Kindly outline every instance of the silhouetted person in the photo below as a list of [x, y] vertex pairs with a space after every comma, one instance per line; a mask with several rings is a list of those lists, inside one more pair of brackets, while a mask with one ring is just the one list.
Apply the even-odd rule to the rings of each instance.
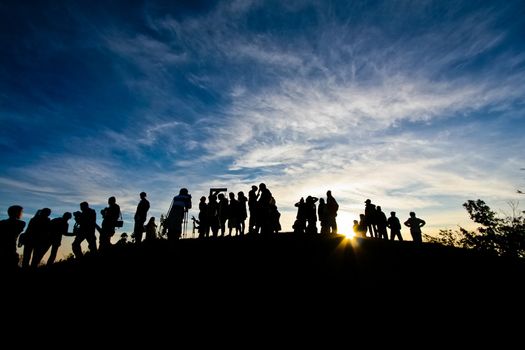
[[245, 233], [245, 222], [247, 218], [246, 202], [247, 204], [248, 200], [242, 191], [241, 190], [239, 193], [238, 191], [238, 199], [237, 197], [238, 205], [238, 213], [237, 217], [240, 228], [240, 235], [244, 235]]
[[403, 239], [401, 233], [401, 225], [399, 220], [396, 216], [396, 212], [392, 211], [390, 216], [387, 221], [387, 227], [390, 228], [391, 233], [390, 240], [394, 240], [396, 236], [398, 237], [399, 241], [403, 241]]
[[230, 201], [229, 199], [228, 212], [228, 222], [229, 234], [227, 235], [231, 236], [232, 234], [232, 229], [235, 229], [235, 233], [236, 235], [240, 234], [240, 226], [238, 218], [239, 212], [239, 204], [237, 200], [235, 199], [235, 195], [232, 191], [229, 194]]
[[191, 196], [186, 188], [182, 188], [179, 192], [179, 195], [175, 196], [172, 201], [171, 208], [167, 216], [168, 230], [168, 241], [175, 241], [179, 239], [182, 233], [182, 226], [184, 218], [185, 213], [191, 208]]
[[209, 226], [211, 231], [212, 231], [213, 237], [217, 237], [220, 225], [219, 220], [218, 213], [219, 209], [217, 199], [218, 198], [214, 195], [210, 195], [208, 198], [208, 207], [207, 214]]
[[30, 265], [33, 267], [37, 267], [43, 256], [41, 252], [45, 249], [42, 247], [46, 246], [49, 239], [50, 223], [49, 215], [51, 214], [51, 210], [48, 208], [43, 208], [37, 212], [33, 218], [30, 221], [24, 235], [24, 245], [22, 267], [26, 268]]
[[51, 251], [47, 263], [47, 265], [53, 264], [56, 258], [58, 250], [61, 244], [63, 234], [64, 235], [68, 235], [68, 231], [69, 227], [68, 221], [72, 218], [72, 214], [69, 212], [65, 212], [62, 217], [52, 219], [50, 223], [50, 232], [49, 241], [47, 246], [43, 254], [44, 255], [51, 246]]
[[305, 233], [307, 217], [306, 214], [307, 211], [305, 202], [303, 197], [301, 197], [300, 201], [296, 203], [295, 202], [295, 207], [298, 207], [297, 211], [296, 220], [293, 226], [294, 232], [294, 233], [301, 234]]
[[377, 239], [377, 229], [375, 220], [376, 214], [376, 209], [374, 204], [372, 204], [370, 199], [365, 200], [365, 217], [367, 228], [368, 229], [370, 233], [370, 237], [376, 237]]
[[305, 201], [306, 214], [307, 224], [306, 230], [305, 230], [307, 234], [317, 234], [317, 227], [316, 225], [317, 221], [316, 204], [314, 204], [318, 201], [318, 197], [308, 196]]
[[140, 243], [142, 240], [142, 236], [145, 228], [145, 224], [150, 206], [149, 202], [146, 198], [147, 194], [144, 192], [140, 192], [140, 201], [137, 206], [136, 212], [134, 216], [134, 229], [133, 234], [135, 238], [135, 243]]
[[145, 227], [146, 237], [146, 241], [150, 241], [155, 240], [157, 236], [156, 234], [157, 230], [157, 226], [155, 222], [155, 217], [151, 217]]
[[252, 185], [251, 189], [248, 194], [248, 206], [250, 214], [248, 233], [254, 233], [255, 229], [256, 225], [257, 226], [256, 222], [257, 206], [258, 192], [257, 194], [258, 187], [254, 185]]
[[410, 217], [406, 222], [405, 220], [404, 225], [410, 227], [410, 232], [412, 236], [413, 241], [416, 242], [420, 243], [422, 242], [422, 238], [421, 227], [423, 227], [426, 223], [424, 220], [417, 218], [414, 212], [410, 212]]
[[229, 212], [228, 200], [225, 196], [224, 194], [220, 193], [218, 196], [219, 203], [218, 204], [218, 215], [221, 233], [221, 236], [225, 236], [226, 226], [226, 221], [228, 220]]
[[318, 215], [321, 227], [321, 229], [320, 233], [324, 235], [330, 234], [330, 228], [328, 216], [328, 211], [327, 206], [324, 199], [320, 197], [319, 201], [318, 210]]
[[125, 232], [121, 234], [119, 239], [116, 244], [118, 246], [123, 246], [127, 244], [128, 234]]
[[209, 237], [209, 229], [210, 231], [209, 223], [208, 204], [206, 204], [206, 198], [207, 197], [203, 196], [200, 198], [199, 207], [199, 225], [198, 230], [199, 234], [199, 238], [205, 238]]
[[[99, 245], [99, 249], [102, 250], [106, 249], [111, 246], [111, 238], [114, 234], [116, 225], [121, 215], [120, 208], [118, 204], [116, 204], [116, 198], [112, 196], [108, 200], [108, 207], [101, 210], [101, 213], [103, 218], [102, 225], [102, 229], [100, 233]], [[141, 236], [142, 238], [142, 231]]]
[[259, 226], [261, 230], [261, 234], [269, 234], [273, 232], [273, 225], [270, 216], [270, 207], [271, 203], [276, 204], [271, 193], [264, 183], [259, 184], [259, 194], [257, 218], [257, 223], [256, 232], [258, 232]]
[[17, 269], [19, 261], [19, 256], [17, 252], [17, 239], [26, 226], [25, 222], [21, 220], [23, 213], [23, 208], [17, 204], [12, 206], [7, 209], [8, 219], [0, 221], [0, 271], [9, 272]]
[[359, 229], [360, 234], [358, 235], [363, 238], [365, 238], [366, 237], [367, 227], [366, 217], [365, 214], [360, 214]]
[[387, 225], [387, 219], [385, 213], [383, 212], [382, 211], [380, 206], [376, 206], [376, 217], [375, 217], [377, 228], [378, 238], [388, 240]]
[[270, 205], [270, 214], [269, 214], [271, 226], [271, 233], [273, 233], [277, 234], [282, 228], [280, 222], [280, 217], [281, 215], [276, 205], [274, 200]]
[[330, 189], [327, 193], [326, 207], [328, 224], [332, 234], [337, 234], [337, 225], [336, 218], [339, 206], [337, 202], [333, 196], [332, 195]]
[[81, 212], [75, 212], [74, 215], [76, 223], [76, 230], [75, 228], [76, 235], [74, 240], [72, 244], [72, 249], [74, 254], [76, 258], [80, 258], [83, 254], [81, 248], [81, 244], [85, 239], [88, 243], [89, 252], [93, 253], [97, 251], [95, 231], [97, 226], [96, 221], [96, 214], [95, 210], [91, 209], [86, 201], [79, 204], [80, 206]]
[[358, 220], [353, 220], [353, 227], [352, 227], [355, 237], [361, 237], [360, 229], [359, 228], [359, 224]]

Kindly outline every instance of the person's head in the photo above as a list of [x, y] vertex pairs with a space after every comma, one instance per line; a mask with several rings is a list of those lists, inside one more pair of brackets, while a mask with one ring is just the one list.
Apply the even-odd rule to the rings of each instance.
[[225, 200], [225, 197], [223, 193], [219, 193], [218, 196], [218, 198], [221, 202], [224, 198]]
[[377, 206], [376, 209], [377, 211], [381, 211], [381, 206]]
[[361, 220], [364, 220], [365, 219], [365, 215], [363, 214], [361, 214], [359, 215]]
[[244, 195], [243, 191], [239, 191], [241, 192], [238, 192], [238, 198], [243, 198], [244, 196]]
[[145, 199], [147, 195], [146, 192], [142, 192], [141, 191], [140, 196], [141, 199]]
[[72, 214], [69, 212], [65, 212], [63, 215], [63, 219], [65, 219], [67, 221], [72, 218]]
[[326, 194], [328, 196], [326, 197], [331, 197], [332, 195], [331, 190], [328, 190]]
[[179, 194], [182, 195], [188, 195], [188, 190], [185, 188], [181, 188]]
[[51, 209], [47, 208], [44, 208], [40, 210], [40, 215], [45, 217], [49, 217], [51, 213]]
[[358, 220], [353, 220], [353, 224], [356, 225], [358, 224]]
[[412, 218], [416, 216], [415, 212], [410, 212], [409, 214], [411, 218], [412, 216]]
[[217, 196], [213, 194], [208, 197], [210, 203], [212, 202], [216, 202], [217, 198]]
[[366, 199], [364, 203], [369, 204], [371, 203], [371, 200], [370, 199]]
[[252, 185], [251, 188], [252, 190], [257, 191], [258, 187], [256, 185]]
[[112, 197], [109, 197], [108, 200], [108, 204], [111, 205], [115, 204], [116, 203], [116, 199], [113, 195]]
[[391, 213], [391, 217], [395, 217], [396, 216], [396, 212], [395, 211], [391, 211], [390, 215]]
[[320, 198], [319, 200], [320, 204], [324, 204], [325, 202], [324, 198]]
[[21, 219], [21, 218], [23, 214], [23, 207], [22, 207], [18, 205], [12, 205], [14, 206], [10, 206], [7, 211], [8, 215], [9, 218], [14, 219]]
[[88, 202], [84, 201], [85, 202], [81, 202], [80, 205], [80, 209], [83, 211], [89, 208], [89, 206]]
[[262, 182], [259, 186], [259, 190], [265, 190], [266, 189], [266, 185], [263, 183]]
[[206, 197], [204, 196], [203, 196], [200, 198], [200, 202], [203, 203], [207, 202], [206, 201]]
[[149, 220], [149, 223], [155, 223], [155, 217], [151, 217]]
[[229, 198], [232, 200], [236, 199], [235, 198], [235, 194], [232, 192], [229, 193]]

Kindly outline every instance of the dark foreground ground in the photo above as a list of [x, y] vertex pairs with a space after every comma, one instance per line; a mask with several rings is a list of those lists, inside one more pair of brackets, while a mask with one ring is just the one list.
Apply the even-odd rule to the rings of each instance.
[[289, 233], [274, 238], [250, 237], [215, 240], [181, 240], [174, 246], [163, 240], [145, 243], [138, 247], [131, 244], [114, 248], [110, 252], [58, 263], [32, 271], [23, 271], [4, 280], [4, 299], [16, 314], [26, 318], [23, 322], [33, 321], [29, 315], [38, 314], [38, 323], [45, 323], [52, 315], [60, 320], [61, 327], [76, 325], [81, 320], [88, 321], [95, 331], [101, 324], [126, 325], [129, 332], [135, 327], [183, 322], [187, 325], [208, 327], [233, 321], [233, 327], [249, 327], [262, 322], [267, 325], [296, 323], [303, 321], [315, 326], [330, 325], [349, 319], [360, 320], [365, 315], [370, 318], [360, 326], [370, 330], [396, 325], [378, 315], [387, 314], [390, 320], [409, 316], [411, 322], [402, 327], [412, 327], [430, 318], [435, 320], [444, 317], [449, 323], [462, 316], [487, 315], [488, 310], [499, 315], [513, 313], [520, 315], [525, 301], [525, 264], [523, 260], [481, 255], [474, 252], [428, 244], [417, 245], [411, 242], [389, 242], [367, 239], [348, 240], [342, 237], [295, 237]]
[[387, 242], [379, 240], [312, 237], [296, 237], [290, 234], [282, 234], [275, 238], [249, 237], [214, 240], [181, 240], [174, 246], [163, 240], [142, 243], [139, 247], [129, 244], [115, 248], [105, 254], [87, 256], [80, 260], [63, 261], [34, 271], [23, 271], [15, 276], [13, 281], [15, 290], [28, 291], [37, 283], [47, 290], [81, 295], [83, 291], [90, 292], [110, 298], [124, 298], [135, 290], [140, 290], [143, 297], [198, 296], [213, 298], [240, 298], [251, 295], [270, 298], [295, 293], [306, 296], [312, 293], [328, 293], [340, 297], [354, 297], [364, 296], [368, 293], [405, 294], [428, 292], [433, 296], [438, 292], [473, 292], [497, 288], [503, 291], [523, 291], [523, 279], [525, 275], [525, 264], [523, 260], [481, 255], [475, 252], [429, 244], [418, 245], [411, 242]]

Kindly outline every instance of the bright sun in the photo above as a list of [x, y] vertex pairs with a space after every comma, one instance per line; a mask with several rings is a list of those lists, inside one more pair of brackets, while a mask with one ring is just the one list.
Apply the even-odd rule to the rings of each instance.
[[349, 239], [351, 239], [355, 237], [355, 232], [354, 234], [353, 230], [351, 231], [340, 232], [338, 233], [344, 236]]
[[353, 221], [354, 219], [349, 215], [343, 215], [341, 216], [337, 216], [336, 221], [337, 219], [338, 233], [342, 235], [343, 235], [347, 238], [350, 239], [355, 237], [355, 234], [353, 230]]

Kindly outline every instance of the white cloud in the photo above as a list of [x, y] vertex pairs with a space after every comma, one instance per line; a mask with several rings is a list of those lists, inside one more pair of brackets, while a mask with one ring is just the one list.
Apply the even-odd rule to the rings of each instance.
[[[289, 223], [293, 220], [293, 203], [302, 196], [310, 194], [322, 196], [328, 188], [339, 194], [343, 209], [358, 213], [362, 208], [364, 198], [373, 197], [386, 208], [408, 211], [418, 208], [434, 216], [439, 223], [455, 225], [461, 211], [461, 201], [475, 197], [486, 197], [495, 200], [510, 196], [512, 177], [508, 172], [517, 162], [498, 168], [495, 161], [506, 157], [506, 150], [492, 150], [485, 155], [490, 161], [480, 159], [477, 150], [485, 150], [484, 141], [498, 148], [498, 133], [487, 140], [477, 139], [463, 130], [455, 130], [455, 124], [483, 132], [479, 125], [468, 126], [464, 120], [489, 111], [506, 111], [525, 96], [525, 74], [520, 71], [509, 71], [508, 61], [513, 68], [525, 62], [523, 55], [495, 54], [492, 65], [482, 70], [466, 67], [471, 61], [497, 47], [505, 38], [506, 32], [493, 29], [494, 13], [478, 12], [460, 20], [451, 18], [394, 40], [379, 28], [364, 27], [359, 24], [338, 24], [323, 12], [317, 35], [306, 40], [278, 38], [269, 34], [247, 35], [242, 26], [245, 11], [232, 12], [220, 5], [216, 10], [204, 16], [178, 21], [168, 17], [152, 21], [154, 29], [168, 30], [188, 48], [201, 55], [209, 55], [228, 66], [244, 62], [251, 68], [245, 75], [225, 78], [232, 84], [227, 93], [232, 101], [218, 117], [204, 116], [199, 122], [206, 137], [202, 145], [205, 151], [195, 162], [223, 159], [223, 171], [241, 171], [240, 175], [209, 174], [211, 181], [230, 182], [234, 188], [264, 181], [269, 185], [285, 213], [283, 220]], [[421, 136], [411, 129], [446, 122], [434, 133], [428, 130]], [[209, 88], [217, 83], [209, 76], [193, 77]], [[250, 89], [251, 79], [261, 79], [261, 85]], [[251, 168], [260, 171], [255, 177], [249, 172]]]
[[[149, 98], [150, 105], [133, 115], [136, 119], [124, 130], [103, 132], [110, 150], [125, 150], [138, 159], [144, 158], [144, 169], [127, 169], [124, 165], [98, 159], [45, 162], [26, 169], [27, 175], [53, 179], [42, 183], [52, 190], [62, 186], [80, 193], [72, 202], [85, 198], [102, 205], [112, 189], [119, 189], [123, 206], [133, 211], [137, 193], [144, 189], [151, 193], [158, 212], [168, 205], [170, 196], [183, 184], [188, 184], [196, 197], [207, 193], [207, 189], [215, 184], [246, 192], [250, 183], [266, 182], [276, 196], [285, 221], [291, 222], [296, 199], [309, 194], [321, 196], [330, 188], [341, 202], [341, 208], [356, 214], [362, 209], [364, 199], [370, 197], [387, 209], [410, 210], [419, 207], [437, 216], [473, 196], [500, 199], [512, 191], [510, 169], [524, 159], [518, 153], [510, 163], [505, 152], [484, 149], [481, 141], [455, 128], [458, 122], [491, 111], [508, 111], [511, 105], [525, 96], [525, 73], [517, 69], [525, 60], [523, 54], [504, 53], [493, 56], [491, 66], [466, 69], [469, 62], [497, 47], [506, 37], [504, 31], [493, 29], [493, 13], [479, 12], [461, 20], [449, 19], [400, 37], [393, 37], [386, 29], [355, 20], [343, 23], [317, 5], [318, 22], [305, 29], [310, 36], [279, 37], [261, 30], [256, 33], [247, 30], [247, 13], [261, 5], [257, 2], [222, 3], [208, 13], [178, 20], [166, 15], [147, 14], [149, 26], [160, 35], [105, 33], [105, 43], [110, 50], [137, 67], [143, 75], [124, 71], [123, 76], [132, 90]], [[194, 111], [195, 96], [176, 96], [170, 89], [170, 74], [189, 63], [206, 68], [187, 71], [187, 81], [203, 90], [226, 98], [228, 102], [191, 118], [176, 108], [173, 99]], [[490, 136], [487, 129], [485, 141], [497, 147], [500, 134]], [[449, 123], [434, 133], [423, 124]], [[151, 149], [162, 155], [162, 161], [144, 156]], [[282, 8], [294, 15], [295, 6]], [[480, 149], [487, 153], [479, 160]], [[483, 131], [478, 124], [471, 129]], [[196, 157], [186, 157], [191, 150]]]

